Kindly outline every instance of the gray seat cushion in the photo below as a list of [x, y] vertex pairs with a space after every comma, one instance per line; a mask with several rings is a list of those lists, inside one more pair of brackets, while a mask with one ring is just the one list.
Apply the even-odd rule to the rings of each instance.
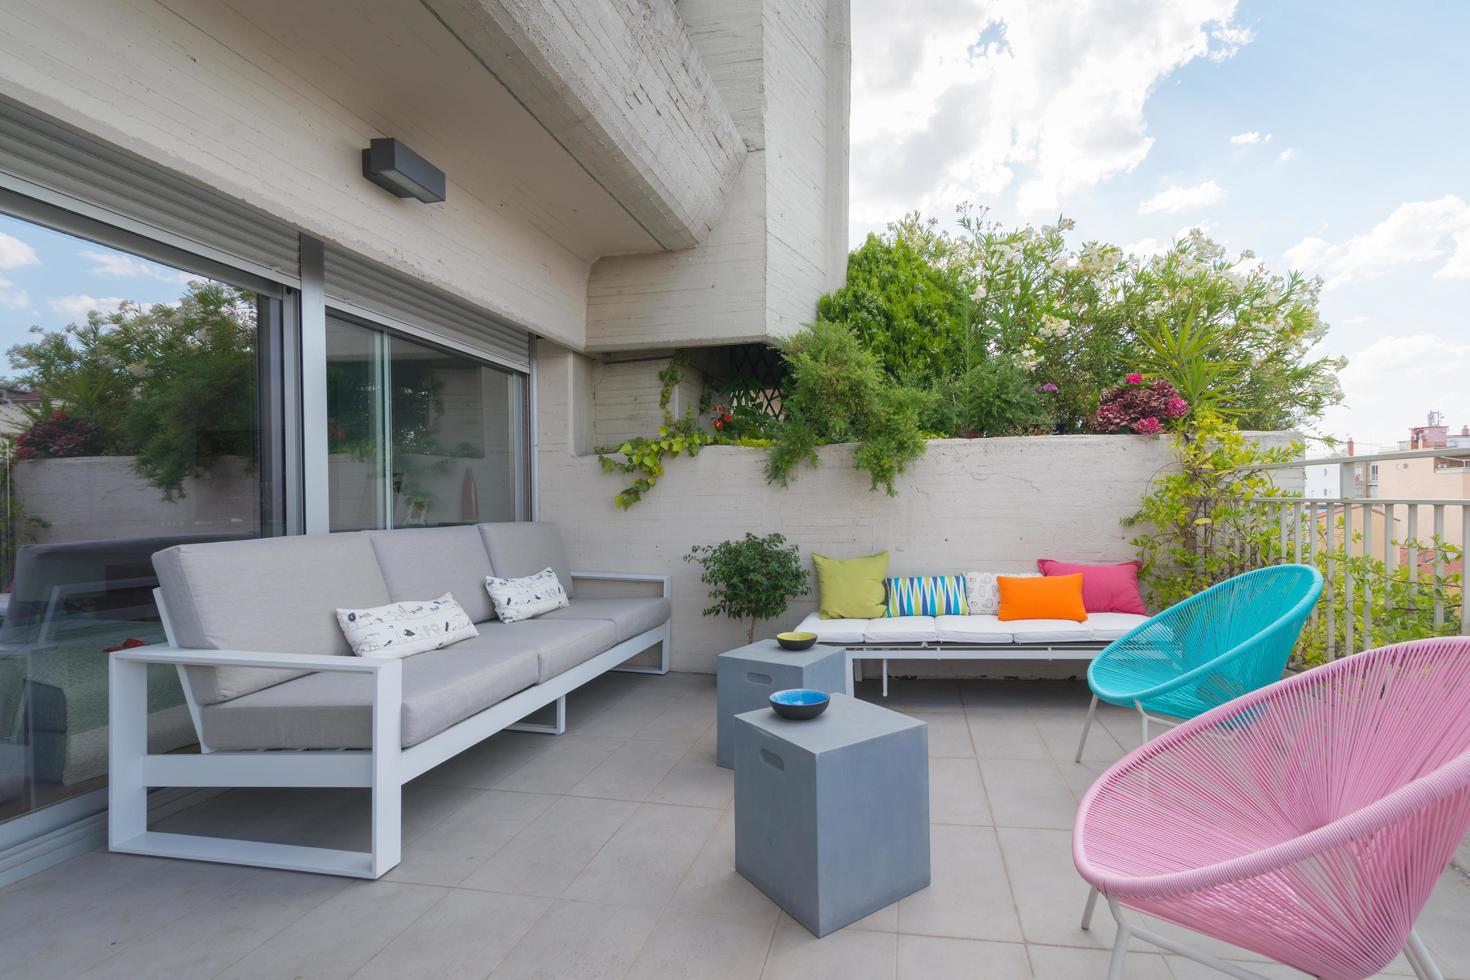
[[392, 601], [424, 601], [450, 592], [474, 623], [494, 618], [494, 609], [484, 584], [485, 576], [494, 574], [483, 538], [474, 525], [454, 527], [420, 528], [368, 532]]
[[467, 649], [487, 652], [493, 655], [530, 650], [536, 653], [538, 660], [539, 681], [544, 682], [608, 650], [618, 643], [612, 622], [599, 619], [575, 620], [549, 620], [545, 616], [508, 624], [498, 621], [479, 624], [480, 636], [457, 643], [452, 649]]
[[[283, 748], [356, 749], [371, 747], [371, 676], [318, 672], [202, 709], [201, 716], [205, 742], [216, 751]], [[401, 734], [403, 747], [414, 745], [538, 682], [538, 657], [533, 649], [493, 651], [467, 649], [462, 644], [409, 657], [403, 660]]]
[[504, 578], [516, 578], [531, 575], [548, 567], [553, 569], [569, 597], [575, 595], [567, 555], [559, 529], [553, 524], [538, 522], [510, 522], [478, 524], [496, 576]]
[[622, 642], [667, 622], [671, 614], [671, 604], [668, 598], [659, 597], [605, 598], [581, 598], [572, 600], [568, 607], [544, 614], [538, 618], [544, 620], [606, 620], [612, 623], [615, 634], [615, 642]]
[[[362, 608], [387, 604], [391, 599], [371, 543], [362, 532], [181, 545], [158, 552], [153, 558], [177, 643], [187, 648], [331, 655], [352, 655], [335, 617], [337, 607]], [[200, 703], [210, 704], [245, 695], [302, 675], [304, 671], [229, 667], [187, 668], [191, 691]]]

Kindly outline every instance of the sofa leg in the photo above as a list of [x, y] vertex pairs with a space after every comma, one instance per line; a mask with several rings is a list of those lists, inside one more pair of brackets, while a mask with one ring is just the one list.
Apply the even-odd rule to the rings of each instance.
[[671, 645], [669, 628], [666, 623], [662, 639], [657, 643], [660, 651], [659, 660], [656, 665], [640, 666], [620, 666], [611, 669], [616, 672], [623, 672], [660, 675], [666, 675], [671, 670]]
[[506, 726], [506, 731], [517, 731], [556, 735], [564, 734], [566, 727], [566, 696], [561, 696], [554, 703], [554, 720], [550, 723], [520, 722]]
[[109, 665], [109, 715], [110, 719], [108, 801], [109, 844], [112, 848], [119, 849], [131, 841], [140, 839], [147, 833], [148, 791], [143, 774], [143, 765], [147, 752], [147, 664], [113, 659]]

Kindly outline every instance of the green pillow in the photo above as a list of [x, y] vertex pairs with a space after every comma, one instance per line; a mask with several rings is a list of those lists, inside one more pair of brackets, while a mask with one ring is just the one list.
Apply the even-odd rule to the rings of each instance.
[[818, 589], [819, 616], [823, 619], [871, 619], [883, 617], [886, 613], [886, 596], [885, 583], [888, 565], [888, 552], [845, 560], [836, 559], [813, 553]]

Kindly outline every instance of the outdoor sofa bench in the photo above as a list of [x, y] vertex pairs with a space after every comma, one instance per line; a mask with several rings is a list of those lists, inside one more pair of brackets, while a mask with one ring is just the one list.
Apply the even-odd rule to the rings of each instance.
[[889, 661], [996, 660], [1091, 660], [1109, 644], [1149, 618], [1143, 615], [1113, 612], [1091, 612], [1084, 622], [1047, 619], [1001, 620], [994, 614], [883, 617], [872, 619], [823, 619], [813, 611], [796, 627], [797, 631], [815, 633], [819, 644], [845, 649], [848, 666], [845, 672], [848, 694], [852, 694], [854, 681], [864, 660], [882, 660], [883, 695], [887, 694]]
[[[152, 557], [161, 587], [155, 593], [169, 643], [115, 652], [110, 661], [110, 848], [115, 851], [376, 878], [400, 861], [401, 785], [504, 729], [562, 733], [567, 693], [611, 669], [665, 674], [669, 666], [670, 579], [663, 575], [571, 572], [555, 525], [523, 522], [284, 537], [170, 547]], [[148, 828], [148, 790], [153, 787], [358, 787], [371, 789], [371, 850], [364, 852], [163, 832]], [[352, 656], [334, 611], [433, 598], [451, 592], [480, 630], [477, 637], [399, 660]], [[172, 664], [178, 671], [200, 748], [199, 755], [148, 753], [148, 665]], [[520, 577], [553, 567], [571, 597], [570, 606], [513, 624], [495, 620], [484, 577]], [[641, 583], [653, 596], [588, 596], [592, 580]], [[555, 722], [528, 725], [523, 718], [554, 704]], [[658, 661], [633, 667], [626, 661], [658, 646]]]

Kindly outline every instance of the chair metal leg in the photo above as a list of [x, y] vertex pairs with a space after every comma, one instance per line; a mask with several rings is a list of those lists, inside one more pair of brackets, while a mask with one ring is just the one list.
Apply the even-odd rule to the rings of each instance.
[[1417, 977], [1421, 980], [1444, 980], [1443, 976], [1429, 951], [1415, 930], [1411, 930], [1404, 952]]
[[1140, 714], [1142, 743], [1147, 743], [1150, 738], [1149, 723], [1151, 719], [1139, 701], [1135, 701], [1135, 705]]
[[1110, 897], [1108, 902], [1116, 923], [1116, 937], [1110, 960], [1108, 975], [1108, 980], [1122, 980], [1123, 976], [1129, 939], [1132, 931], [1130, 927], [1123, 917], [1116, 900]]
[[1093, 695], [1086, 717], [1074, 761], [1076, 763], [1081, 763], [1083, 754], [1091, 725], [1094, 720], [1099, 700], [1097, 696]]
[[1082, 930], [1090, 930], [1090, 926], [1095, 910], [1099, 893], [1096, 887], [1091, 887], [1087, 898], [1081, 923]]

